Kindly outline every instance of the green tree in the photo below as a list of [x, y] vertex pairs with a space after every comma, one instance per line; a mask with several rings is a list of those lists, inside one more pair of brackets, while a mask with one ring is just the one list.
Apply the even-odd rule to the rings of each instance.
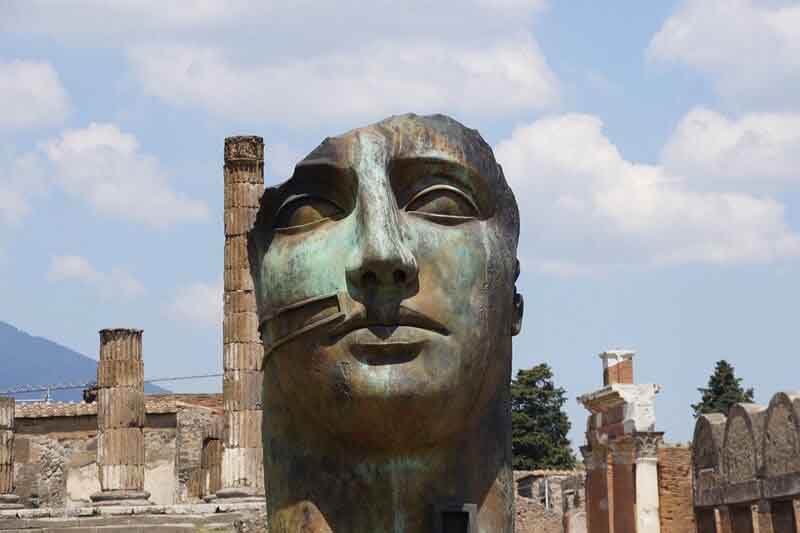
[[736, 403], [746, 403], [753, 402], [753, 388], [743, 389], [741, 383], [742, 379], [735, 376], [734, 367], [724, 360], [720, 360], [716, 364], [714, 372], [709, 379], [707, 388], [699, 388], [698, 391], [702, 394], [700, 402], [691, 406], [694, 411], [694, 416], [711, 413], [719, 413], [726, 414], [732, 405]]
[[571, 426], [563, 407], [566, 401], [565, 390], [554, 385], [552, 371], [548, 365], [544, 363], [527, 370], [519, 370], [511, 385], [513, 469], [526, 470], [550, 468], [567, 469], [574, 468], [575, 460], [567, 435]]

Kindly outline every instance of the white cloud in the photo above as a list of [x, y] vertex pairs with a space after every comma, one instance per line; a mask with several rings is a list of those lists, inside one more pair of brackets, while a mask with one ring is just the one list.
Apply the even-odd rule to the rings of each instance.
[[63, 121], [69, 110], [68, 98], [57, 73], [50, 64], [45, 62], [14, 60], [12, 61], [0, 61], [0, 129], [18, 129], [57, 124]]
[[0, 157], [0, 220], [6, 224], [14, 226], [18, 225], [31, 210], [30, 199], [46, 191], [45, 175], [41, 158], [38, 154], [30, 153], [20, 155], [9, 152], [4, 157]]
[[601, 120], [589, 115], [569, 114], [542, 119], [514, 130], [512, 137], [497, 144], [496, 153], [515, 192], [523, 214], [523, 241], [529, 245], [520, 252], [524, 259], [544, 271], [565, 274], [578, 274], [621, 265], [659, 265], [693, 263], [726, 263], [767, 261], [800, 254], [800, 238], [787, 227], [783, 206], [774, 200], [736, 192], [697, 192], [688, 188], [683, 179], [669, 174], [661, 167], [627, 161], [603, 134]]
[[172, 300], [166, 307], [167, 315], [172, 319], [178, 321], [187, 321], [201, 325], [218, 326], [222, 323], [223, 311], [223, 285], [221, 281], [213, 284], [195, 283], [178, 288]]
[[47, 279], [54, 282], [58, 281], [73, 280], [92, 282], [99, 280], [101, 276], [99, 272], [95, 270], [86, 258], [74, 255], [68, 255], [64, 256], [56, 256], [52, 258], [50, 268], [47, 274]]
[[440, 42], [419, 40], [364, 44], [360, 48], [295, 59], [283, 59], [267, 64], [238, 64], [218, 49], [178, 45], [135, 47], [128, 53], [135, 72], [147, 92], [175, 105], [197, 106], [226, 117], [267, 120], [300, 126], [317, 125], [321, 122], [330, 122], [377, 119], [392, 113], [441, 111], [474, 116], [508, 116], [522, 110], [547, 108], [558, 100], [557, 82], [534, 39], [527, 34], [497, 42], [489, 46], [463, 46]]
[[737, 119], [729, 118], [717, 112], [703, 108], [694, 108], [682, 119], [662, 152], [662, 162], [671, 172], [703, 180], [718, 179], [752, 180], [763, 183], [767, 178], [800, 183], [800, 113], [749, 113]]
[[711, 75], [724, 95], [745, 98], [756, 98], [760, 104], [764, 104], [763, 96], [771, 96], [775, 104], [800, 101], [800, 4], [789, 0], [685, 0], [674, 14], [670, 16], [651, 41], [647, 54], [654, 60], [682, 63]]
[[107, 273], [98, 271], [85, 257], [74, 255], [53, 256], [46, 277], [49, 282], [77, 281], [91, 286], [98, 290], [103, 298], [111, 300], [128, 300], [139, 296], [145, 292], [143, 284], [125, 269], [120, 267], [114, 267]]
[[155, 227], [164, 227], [180, 221], [200, 220], [206, 218], [208, 210], [204, 203], [186, 197], [170, 188], [167, 178], [155, 158], [140, 151], [138, 141], [133, 135], [122, 132], [116, 125], [91, 123], [86, 129], [66, 130], [58, 139], [50, 140], [42, 145], [42, 149], [53, 168], [53, 180], [70, 193], [85, 199], [100, 213], [129, 219]]

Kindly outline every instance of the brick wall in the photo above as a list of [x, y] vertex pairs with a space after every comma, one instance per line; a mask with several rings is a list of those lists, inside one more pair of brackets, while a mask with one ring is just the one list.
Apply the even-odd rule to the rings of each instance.
[[693, 508], [692, 481], [692, 455], [690, 447], [680, 446], [661, 446], [658, 451], [658, 476], [659, 488], [661, 533], [684, 533], [696, 531]]

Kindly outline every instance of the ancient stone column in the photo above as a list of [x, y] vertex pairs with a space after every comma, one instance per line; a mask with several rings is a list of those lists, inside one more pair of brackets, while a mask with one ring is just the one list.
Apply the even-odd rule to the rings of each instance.
[[610, 526], [607, 471], [607, 452], [605, 448], [584, 446], [580, 448], [586, 469], [586, 510], [588, 531], [595, 533], [609, 533], [611, 530]]
[[8, 397], [0, 397], [0, 510], [17, 509], [24, 507], [19, 503], [19, 497], [14, 494], [15, 487], [14, 476], [14, 439], [15, 399]]
[[225, 416], [224, 445], [222, 465], [222, 489], [217, 492], [216, 497], [244, 498], [264, 495], [261, 435], [262, 410], [261, 401], [263, 349], [258, 328], [258, 319], [252, 278], [250, 274], [247, 247], [247, 233], [254, 223], [264, 185], [264, 146], [262, 137], [250, 136], [225, 138], [224, 189], [225, 246], [224, 253], [223, 389]]
[[100, 357], [97, 374], [98, 395], [97, 400], [98, 439], [97, 446], [97, 461], [102, 492], [90, 496], [95, 505], [148, 505], [149, 492], [144, 491], [145, 459], [145, 449], [143, 429], [145, 417], [144, 380], [142, 352], [142, 330], [128, 329], [105, 329], [100, 331]]
[[[632, 439], [627, 437], [611, 442], [610, 447], [612, 452], [613, 472], [612, 490], [613, 494], [613, 533], [636, 533], [637, 529], [635, 483], [634, 463], [635, 459], [635, 445]], [[650, 532], [650, 530], [639, 530], [644, 531]]]
[[657, 533], [661, 532], [660, 517], [660, 498], [658, 480], [658, 448], [664, 435], [658, 431], [649, 433], [638, 433], [634, 435], [635, 447], [635, 493], [637, 528], [637, 532]]

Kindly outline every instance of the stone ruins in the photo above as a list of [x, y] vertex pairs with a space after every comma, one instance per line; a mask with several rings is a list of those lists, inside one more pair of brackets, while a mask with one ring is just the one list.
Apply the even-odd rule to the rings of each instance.
[[[264, 192], [264, 145], [261, 137], [229, 137], [224, 144], [224, 249], [223, 394], [145, 395], [141, 329], [102, 329], [95, 387], [82, 403], [22, 402], [0, 397], [0, 531], [83, 532], [265, 531], [269, 515], [275, 532], [377, 531], [453, 533], [797, 533], [800, 529], [800, 393], [778, 392], [767, 406], [740, 404], [727, 413], [702, 416], [696, 420], [692, 444], [668, 444], [657, 426], [654, 405], [660, 386], [635, 383], [632, 350], [610, 350], [602, 352], [603, 387], [577, 398], [589, 412], [581, 467], [573, 471], [511, 471], [507, 457], [490, 443], [507, 443], [490, 424], [454, 426], [441, 442], [487, 442], [487, 448], [456, 447], [467, 464], [434, 439], [420, 447], [441, 447], [442, 453], [422, 458], [403, 432], [429, 424], [425, 409], [458, 407], [457, 403], [430, 402], [424, 397], [414, 399], [413, 417], [401, 409], [388, 418], [358, 396], [370, 392], [345, 379], [354, 375], [351, 365], [337, 366], [330, 399], [318, 404], [337, 414], [333, 422], [304, 414], [300, 425], [289, 426], [279, 397], [262, 402], [262, 388], [282, 382], [307, 388], [307, 380], [290, 381], [309, 369], [290, 360], [295, 329], [319, 342], [317, 324], [333, 301], [342, 313], [359, 307], [339, 294], [323, 297], [314, 309], [278, 302], [276, 313], [266, 312], [282, 296], [249, 269], [253, 257], [265, 259], [267, 249], [247, 242], [261, 206], [290, 190]], [[309, 168], [324, 159], [358, 152], [342, 149], [361, 137], [380, 144], [380, 135], [398, 136], [389, 146], [415, 146], [406, 132], [430, 129], [431, 146], [450, 146], [455, 126], [442, 117], [429, 118], [431, 124], [416, 124], [417, 117], [399, 117], [376, 132], [360, 130], [352, 138], [324, 143], [307, 163]], [[382, 509], [404, 493], [375, 489], [402, 477], [411, 484], [402, 490], [424, 499], [424, 505], [404, 517], [416, 522], [412, 529], [396, 518], [390, 526], [364, 530], [363, 524], [381, 523], [381, 516], [368, 517], [348, 530], [349, 518], [336, 515], [336, 502], [345, 497], [360, 507]], [[477, 285], [506, 298], [490, 305], [507, 305], [511, 314], [492, 326], [503, 343], [520, 327], [513, 317], [523, 304], [512, 285], [519, 267], [503, 258], [475, 271], [488, 277]], [[369, 275], [369, 260], [353, 270], [356, 281], [404, 283], [417, 272], [425, 285], [434, 282], [423, 263], [386, 279], [382, 270]], [[375, 457], [353, 470], [358, 458], [372, 455], [346, 439], [353, 430], [380, 449], [376, 456], [393, 457], [385, 466]], [[447, 466], [442, 476], [426, 479], [409, 474], [426, 461]], [[371, 439], [396, 426], [399, 438], [389, 447]], [[510, 376], [510, 344], [507, 359], [495, 369], [499, 385]], [[294, 278], [293, 295], [303, 296], [301, 283], [318, 283], [326, 274], [311, 279]], [[318, 430], [323, 422], [349, 445], [341, 446]], [[303, 221], [331, 209], [317, 204], [301, 213]], [[483, 471], [481, 450], [492, 450], [497, 461]], [[462, 132], [455, 136], [475, 150], [481, 142]], [[506, 400], [502, 394], [486, 402], [488, 413]], [[265, 352], [261, 332], [270, 342], [266, 371], [261, 367]], [[297, 228], [288, 228], [286, 241], [298, 242]], [[487, 321], [489, 306], [480, 305], [476, 316]], [[480, 420], [481, 415], [468, 411], [459, 420]], [[474, 200], [474, 208], [484, 207], [490, 196]], [[391, 413], [393, 397], [380, 400]], [[323, 380], [311, 398], [325, 393]], [[365, 428], [359, 410], [372, 422]], [[410, 173], [418, 163], [405, 162]], [[326, 530], [326, 520], [339, 525]]]

